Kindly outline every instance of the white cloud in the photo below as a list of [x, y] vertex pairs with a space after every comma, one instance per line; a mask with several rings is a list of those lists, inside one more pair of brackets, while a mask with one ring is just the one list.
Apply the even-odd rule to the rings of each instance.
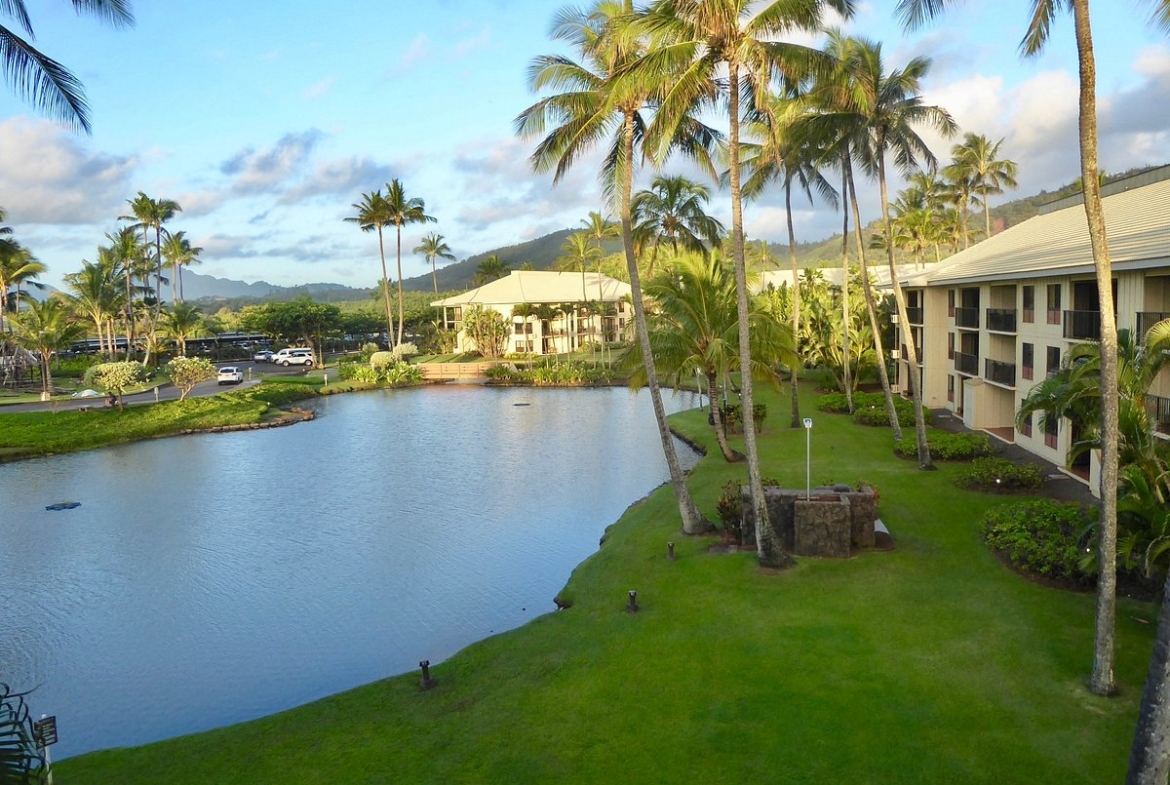
[[315, 82], [302, 91], [301, 97], [307, 100], [318, 100], [328, 95], [336, 81], [336, 77], [330, 76], [321, 79]]

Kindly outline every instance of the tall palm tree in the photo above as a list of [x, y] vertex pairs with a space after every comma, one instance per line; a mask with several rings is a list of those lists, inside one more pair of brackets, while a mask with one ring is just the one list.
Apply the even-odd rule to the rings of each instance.
[[[1030, 20], [1020, 48], [1025, 56], [1037, 55], [1046, 44], [1053, 19], [1058, 11], [1072, 9], [1079, 67], [1079, 118], [1078, 123], [1082, 181], [1085, 187], [1083, 202], [1094, 260], [1101, 322], [1102, 406], [1101, 485], [1102, 506], [1098, 530], [1098, 554], [1099, 564], [1093, 668], [1088, 687], [1094, 694], [1109, 695], [1115, 691], [1114, 652], [1116, 601], [1116, 547], [1117, 491], [1119, 476], [1118, 445], [1118, 419], [1119, 389], [1117, 383], [1118, 343], [1112, 285], [1112, 272], [1101, 193], [1096, 102], [1096, 73], [1088, 0], [1033, 0], [1030, 6]], [[1159, 635], [1169, 646], [1160, 649], [1152, 665], [1131, 759], [1129, 777], [1133, 780], [1164, 778], [1170, 763], [1170, 736], [1161, 731], [1155, 744], [1153, 728], [1170, 726], [1170, 694], [1164, 685], [1170, 683], [1170, 617], [1164, 625], [1160, 618]], [[899, 0], [898, 11], [906, 27], [917, 26], [943, 12], [953, 0]], [[1152, 0], [1154, 23], [1163, 30], [1170, 29], [1170, 1]]]
[[943, 194], [946, 201], [954, 206], [958, 213], [962, 244], [964, 249], [970, 246], [969, 216], [971, 205], [980, 203], [975, 193], [975, 184], [963, 166], [953, 159], [951, 163], [942, 168], [942, 174], [945, 179]]
[[973, 190], [977, 192], [984, 209], [985, 223], [985, 237], [991, 238], [991, 231], [989, 195], [1003, 194], [1004, 187], [1017, 188], [1016, 178], [1018, 167], [1014, 161], [998, 158], [1003, 139], [993, 143], [985, 136], [967, 132], [962, 142], [953, 146], [952, 152], [954, 172], [958, 178], [969, 180]]
[[[601, 258], [602, 252], [598, 246], [594, 245], [588, 232], [579, 230], [567, 236], [562, 246], [562, 254], [556, 258], [558, 269], [565, 271], [580, 271], [582, 291], [581, 306], [584, 308], [588, 302], [586, 287], [586, 273], [592, 263]], [[579, 325], [577, 339], [578, 347], [583, 341], [582, 332]]]
[[[0, 324], [4, 323], [5, 314], [11, 299], [14, 312], [16, 310], [19, 299], [20, 286], [46, 272], [48, 268], [42, 263], [26, 248], [15, 241], [0, 242]], [[9, 291], [15, 289], [14, 293]]]
[[161, 248], [161, 252], [167, 266], [172, 272], [172, 300], [176, 302], [182, 302], [184, 298], [182, 275], [183, 268], [200, 263], [199, 256], [202, 251], [202, 247], [192, 246], [184, 231], [169, 233]]
[[403, 343], [404, 319], [404, 297], [401, 264], [401, 237], [402, 227], [406, 224], [436, 222], [436, 218], [425, 213], [425, 201], [419, 197], [407, 198], [400, 179], [396, 178], [386, 185], [385, 207], [396, 229], [397, 245], [397, 275], [398, 321], [396, 345]]
[[443, 235], [431, 232], [427, 234], [418, 246], [414, 248], [413, 253], [422, 253], [432, 267], [432, 276], [434, 291], [438, 295], [436, 260], [441, 259], [449, 261], [454, 261], [456, 257], [444, 239]]
[[[814, 187], [825, 202], [835, 207], [838, 195], [818, 169], [817, 162], [824, 157], [823, 140], [799, 133], [799, 122], [807, 112], [808, 104], [794, 88], [786, 95], [768, 95], [756, 110], [756, 119], [746, 127], [749, 137], [757, 139], [759, 143], [745, 145], [744, 165], [749, 177], [743, 184], [743, 194], [748, 199], [762, 194], [768, 182], [779, 181], [784, 191], [790, 267], [793, 277], [792, 331], [794, 336], [800, 335], [801, 305], [800, 283], [797, 271], [796, 239], [792, 208], [792, 192], [794, 182], [812, 204]], [[801, 362], [799, 358], [791, 366], [791, 385], [790, 394], [791, 412], [790, 427], [801, 427], [798, 380]], [[846, 256], [844, 264], [843, 287], [843, 309], [848, 312], [848, 260]], [[850, 333], [848, 320], [843, 319], [844, 355], [849, 356]], [[849, 367], [847, 363], [845, 392], [852, 410], [852, 385], [849, 381]]]
[[350, 205], [357, 211], [356, 215], [344, 218], [346, 222], [356, 223], [364, 232], [377, 231], [382, 276], [381, 274], [381, 286], [387, 322], [387, 332], [388, 340], [392, 340], [394, 335], [393, 317], [385, 259], [383, 236], [383, 228], [393, 223], [393, 217], [381, 190], [362, 194], [361, 202]]
[[154, 264], [155, 290], [154, 315], [156, 319], [162, 304], [161, 296], [163, 276], [162, 236], [164, 232], [163, 225], [183, 209], [177, 202], [167, 199], [152, 199], [140, 190], [135, 198], [127, 201], [131, 208], [131, 214], [120, 216], [121, 219], [137, 221], [136, 226], [142, 229], [144, 250], [150, 246], [148, 230], [153, 228], [155, 235], [155, 249]]
[[[0, 15], [14, 19], [18, 28], [23, 31], [24, 37], [17, 31], [6, 25], [0, 25], [0, 61], [5, 79], [21, 99], [28, 100], [38, 109], [73, 129], [91, 133], [89, 111], [80, 80], [61, 64], [36, 49], [31, 43], [35, 38], [31, 20], [27, 12], [25, 0], [5, 0], [0, 6]], [[76, 13], [91, 15], [114, 27], [132, 26], [134, 21], [128, 0], [69, 0]]]
[[711, 248], [719, 248], [724, 228], [721, 222], [706, 213], [706, 206], [710, 199], [710, 188], [680, 175], [656, 175], [648, 188], [634, 194], [631, 206], [635, 235], [644, 243], [652, 243], [651, 258], [646, 269], [648, 275], [653, 275], [659, 248], [663, 242], [668, 243], [676, 254], [682, 249], [704, 254]]
[[181, 302], [173, 304], [169, 309], [164, 310], [161, 322], [164, 334], [176, 343], [178, 350], [178, 356], [185, 357], [187, 341], [198, 336], [204, 328], [202, 311], [197, 305]]
[[34, 300], [30, 301], [28, 310], [12, 320], [15, 338], [18, 344], [39, 354], [42, 382], [42, 394], [47, 395], [53, 391], [50, 366], [53, 353], [68, 346], [84, 333], [84, 327], [72, 320], [64, 299], [55, 295], [41, 302]]
[[509, 274], [510, 270], [508, 261], [503, 260], [496, 254], [492, 254], [477, 265], [475, 275], [473, 279], [473, 285], [480, 286], [488, 282], [502, 278]]
[[[740, 157], [741, 96], [751, 91], [757, 98], [757, 104], [783, 65], [803, 76], [820, 57], [816, 51], [800, 45], [774, 40], [779, 36], [795, 32], [820, 30], [822, 13], [831, 8], [846, 17], [853, 15], [853, 0], [655, 0], [647, 15], [646, 29], [656, 38], [656, 46], [645, 56], [642, 66], [646, 71], [669, 74], [673, 79], [661, 102], [653, 127], [647, 131], [647, 146], [655, 160], [660, 160], [681, 119], [693, 110], [709, 107], [726, 96], [729, 122], [728, 156], [732, 219], [732, 252], [737, 288], [741, 368], [752, 368], [748, 321], [750, 306], [747, 284], [742, 209]], [[749, 480], [761, 565], [786, 566], [792, 558], [783, 552], [768, 520], [754, 429], [744, 428]], [[744, 412], [752, 412], [754, 401], [751, 373], [744, 373], [740, 395]]]
[[866, 136], [865, 158], [872, 163], [879, 187], [887, 259], [902, 335], [907, 338], [908, 380], [914, 405], [919, 467], [925, 470], [934, 469], [927, 440], [917, 357], [903, 293], [895, 264], [892, 226], [887, 185], [886, 154], [892, 150], [897, 166], [905, 171], [912, 169], [920, 159], [930, 166], [936, 165], [934, 156], [914, 129], [915, 125], [926, 124], [945, 136], [954, 133], [955, 123], [944, 108], [923, 104], [920, 94], [920, 81], [929, 69], [930, 59], [915, 57], [903, 68], [886, 73], [880, 44], [858, 38], [850, 48], [851, 67], [857, 90], [852, 100], [854, 110], [862, 120]]
[[[645, 42], [631, 31], [633, 0], [599, 2], [589, 10], [561, 9], [554, 18], [552, 37], [571, 44], [583, 59], [580, 63], [563, 56], [539, 56], [529, 69], [530, 83], [533, 91], [554, 91], [520, 114], [516, 120], [517, 133], [526, 138], [543, 137], [530, 159], [536, 172], [554, 171], [554, 183], [558, 182], [579, 157], [600, 143], [608, 143], [608, 151], [599, 175], [604, 193], [617, 201], [637, 335], [644, 356], [647, 381], [662, 447], [669, 469], [684, 533], [697, 534], [709, 528], [692, 500], [666, 418], [648, 336], [645, 310], [634, 244], [631, 204], [636, 141], [642, 140], [646, 125], [642, 112], [659, 97], [663, 80], [652, 71], [630, 72], [630, 67], [643, 54]], [[715, 135], [691, 118], [679, 121], [680, 132], [671, 136], [680, 149], [712, 172], [708, 154]]]
[[99, 249], [99, 262], [111, 265], [124, 286], [125, 297], [122, 301], [127, 340], [126, 359], [131, 360], [135, 348], [137, 322], [134, 311], [134, 293], [143, 291], [143, 287], [135, 286], [134, 281], [136, 274], [148, 272], [150, 261], [143, 252], [143, 245], [139, 243], [134, 227], [124, 227], [117, 232], [107, 233], [106, 238], [109, 244], [105, 249]]

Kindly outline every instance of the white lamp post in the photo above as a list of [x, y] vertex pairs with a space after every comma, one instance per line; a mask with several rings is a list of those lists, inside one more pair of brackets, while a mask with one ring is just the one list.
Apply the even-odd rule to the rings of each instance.
[[806, 431], [806, 501], [811, 500], [811, 431], [814, 421], [810, 418], [803, 418], [803, 425]]

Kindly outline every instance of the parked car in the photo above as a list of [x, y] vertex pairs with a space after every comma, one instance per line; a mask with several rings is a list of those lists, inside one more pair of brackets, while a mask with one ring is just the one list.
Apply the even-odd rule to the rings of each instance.
[[253, 354], [252, 358], [254, 362], [272, 362], [274, 355], [272, 351], [264, 349], [266, 350], [259, 350]]
[[303, 348], [287, 348], [279, 350], [272, 358], [272, 362], [286, 367], [292, 365], [302, 365], [311, 368], [313, 365], [313, 355], [311, 349]]
[[243, 380], [243, 374], [240, 368], [235, 366], [227, 366], [219, 369], [217, 376], [217, 381], [219, 385], [230, 384], [240, 384]]

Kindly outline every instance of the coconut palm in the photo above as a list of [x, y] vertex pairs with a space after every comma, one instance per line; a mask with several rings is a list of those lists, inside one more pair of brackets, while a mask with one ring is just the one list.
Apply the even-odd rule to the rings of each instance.
[[83, 260], [81, 270], [67, 274], [63, 278], [70, 304], [76, 313], [92, 321], [99, 343], [99, 352], [112, 359], [115, 345], [113, 321], [122, 309], [122, 296], [116, 270], [110, 256], [106, 254], [96, 263]]
[[631, 206], [635, 235], [643, 244], [652, 243], [651, 257], [646, 269], [648, 275], [653, 275], [659, 249], [663, 242], [668, 243], [676, 255], [682, 249], [705, 254], [712, 248], [719, 247], [724, 229], [720, 221], [706, 214], [706, 206], [710, 199], [710, 188], [683, 176], [657, 175], [649, 187], [634, 194]]
[[[648, 330], [655, 364], [675, 386], [682, 385], [697, 372], [704, 376], [712, 402], [719, 398], [722, 380], [739, 365], [738, 338], [739, 322], [734, 279], [718, 251], [707, 256], [691, 253], [679, 259], [674, 268], [648, 280], [643, 292], [657, 304], [654, 312], [648, 315]], [[795, 355], [791, 331], [758, 301], [754, 301], [749, 320], [755, 365], [751, 375], [774, 382], [778, 379], [774, 369], [779, 362], [793, 363]], [[618, 362], [628, 371], [631, 386], [640, 386], [646, 379], [641, 344], [633, 343]], [[730, 462], [744, 459], [729, 446], [720, 406], [714, 404], [711, 408], [715, 435], [723, 457]], [[746, 415], [744, 430], [750, 430], [750, 415]]]
[[178, 356], [185, 357], [187, 341], [200, 335], [204, 330], [204, 319], [201, 309], [196, 305], [183, 302], [173, 304], [169, 309], [165, 310], [160, 321], [164, 334], [175, 342], [178, 352]]
[[413, 252], [423, 254], [432, 267], [432, 277], [435, 295], [438, 295], [436, 260], [441, 259], [449, 261], [454, 261], [456, 257], [444, 239], [443, 235], [431, 232], [427, 234]]
[[29, 250], [14, 240], [0, 241], [0, 324], [4, 324], [5, 313], [10, 304], [15, 312], [20, 298], [19, 294], [22, 283], [29, 282], [47, 271], [47, 267], [33, 256]]
[[[1047, 41], [1053, 19], [1059, 10], [1072, 10], [1079, 65], [1079, 118], [1078, 123], [1082, 181], [1085, 187], [1083, 202], [1094, 260], [1101, 322], [1102, 410], [1101, 485], [1102, 506], [1098, 530], [1099, 564], [1093, 668], [1088, 687], [1095, 694], [1108, 695], [1114, 693], [1114, 635], [1116, 604], [1116, 526], [1117, 516], [1119, 400], [1117, 381], [1118, 346], [1112, 285], [1112, 269], [1101, 197], [1096, 104], [1096, 73], [1088, 0], [1034, 0], [1030, 5], [1030, 18], [1020, 49], [1028, 57], [1040, 53]], [[1170, 727], [1170, 613], [1165, 602], [1159, 624], [1160, 649], [1152, 662], [1134, 744], [1127, 781], [1164, 781], [1170, 766], [1170, 736], [1160, 729]], [[917, 26], [943, 12], [953, 0], [900, 0], [896, 10], [907, 28]], [[1152, 22], [1163, 30], [1170, 29], [1170, 1], [1152, 0]]]
[[167, 266], [172, 272], [172, 300], [181, 303], [184, 299], [182, 276], [182, 269], [200, 263], [199, 255], [203, 249], [190, 244], [184, 231], [169, 233], [161, 248], [161, 252]]
[[[699, 533], [708, 527], [691, 498], [666, 419], [649, 340], [639, 272], [635, 255], [631, 205], [636, 142], [641, 142], [646, 127], [643, 111], [660, 96], [663, 85], [661, 74], [650, 69], [629, 70], [644, 52], [645, 41], [632, 30], [633, 1], [599, 2], [588, 11], [562, 9], [554, 19], [552, 37], [570, 43], [581, 57], [582, 63], [560, 56], [539, 56], [529, 69], [532, 90], [553, 92], [517, 116], [517, 133], [526, 138], [543, 137], [530, 159], [535, 171], [554, 171], [554, 183], [559, 181], [578, 158], [600, 143], [609, 146], [600, 174], [603, 192], [617, 201], [637, 335], [644, 356], [647, 381], [660, 438], [670, 473], [684, 533]], [[716, 136], [689, 116], [678, 120], [679, 131], [670, 137], [678, 148], [710, 172], [709, 150]]]
[[131, 213], [119, 217], [125, 220], [136, 220], [134, 226], [142, 231], [144, 253], [150, 244], [148, 230], [153, 228], [155, 235], [154, 275], [155, 279], [155, 300], [153, 305], [154, 315], [156, 319], [162, 304], [161, 289], [164, 279], [163, 275], [162, 236], [164, 232], [163, 225], [182, 209], [177, 202], [167, 199], [152, 199], [140, 190], [135, 198], [127, 201], [131, 208]]
[[436, 222], [436, 218], [426, 214], [424, 200], [416, 197], [408, 199], [400, 179], [396, 178], [386, 185], [385, 208], [396, 230], [397, 243], [396, 247], [397, 271], [398, 319], [396, 346], [403, 342], [404, 320], [404, 298], [401, 263], [401, 237], [402, 227], [406, 224]]
[[[31, 21], [26, 9], [25, 0], [7, 0], [0, 4], [0, 15], [14, 19], [19, 30], [0, 24], [0, 53], [5, 79], [21, 99], [30, 101], [38, 110], [76, 130], [91, 133], [89, 110], [80, 80], [61, 64], [39, 51], [31, 43], [35, 38]], [[69, 0], [76, 13], [91, 15], [114, 27], [132, 26], [134, 22], [128, 0]]]
[[358, 224], [363, 231], [377, 231], [382, 276], [381, 274], [381, 286], [387, 322], [387, 337], [392, 339], [394, 332], [393, 318], [385, 260], [383, 236], [383, 228], [395, 222], [381, 190], [363, 194], [361, 202], [350, 205], [357, 211], [357, 215], [346, 217], [344, 221]]
[[984, 211], [985, 221], [985, 237], [991, 237], [991, 229], [989, 195], [998, 195], [1004, 193], [1004, 187], [1015, 188], [1019, 185], [1015, 178], [1018, 168], [1014, 161], [999, 158], [1000, 148], [1003, 142], [1002, 138], [993, 144], [986, 136], [968, 132], [961, 143], [954, 145], [952, 150], [954, 178], [969, 181], [973, 191], [977, 192]]
[[477, 265], [475, 275], [473, 279], [473, 286], [480, 286], [484, 284], [504, 277], [509, 274], [510, 270], [508, 261], [503, 260], [496, 254], [492, 254]]
[[141, 293], [145, 288], [134, 284], [136, 274], [149, 274], [150, 261], [143, 251], [143, 246], [138, 240], [134, 227], [124, 227], [118, 231], [105, 234], [109, 245], [99, 250], [99, 263], [108, 264], [124, 287], [124, 297], [122, 301], [127, 343], [126, 350], [126, 359], [130, 360], [134, 351], [137, 323], [134, 311], [134, 292]]
[[[581, 306], [585, 307], [588, 300], [586, 288], [586, 273], [590, 266], [602, 257], [603, 253], [601, 249], [593, 243], [589, 234], [585, 231], [578, 230], [567, 236], [562, 246], [562, 252], [556, 261], [557, 269], [564, 271], [574, 272], [579, 271], [581, 275], [581, 285], [582, 289]], [[577, 339], [579, 345], [584, 341], [579, 324]]]
[[28, 310], [11, 320], [16, 342], [25, 348], [38, 353], [40, 362], [43, 394], [48, 395], [53, 391], [50, 366], [53, 353], [70, 345], [75, 340], [84, 334], [84, 327], [72, 320], [64, 298], [53, 296], [41, 302], [30, 300]]
[[958, 213], [962, 244], [964, 249], [968, 248], [970, 243], [969, 220], [970, 206], [979, 204], [978, 198], [975, 194], [975, 186], [969, 175], [955, 160], [941, 169], [944, 179], [944, 199], [954, 206]]

